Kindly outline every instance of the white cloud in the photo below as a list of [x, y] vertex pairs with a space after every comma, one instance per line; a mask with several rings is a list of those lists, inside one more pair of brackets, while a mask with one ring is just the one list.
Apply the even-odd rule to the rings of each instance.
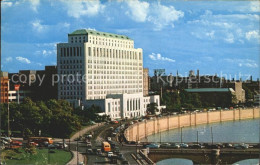
[[138, 0], [129, 0], [131, 1], [126, 1], [129, 8], [130, 8], [130, 12], [128, 11], [125, 13], [128, 15], [134, 20], [137, 22], [145, 22], [147, 18], [147, 15], [149, 11], [149, 3], [145, 2], [141, 2]]
[[6, 57], [5, 60], [6, 62], [10, 62], [14, 59], [11, 57]]
[[94, 0], [84, 1], [78, 0], [80, 1], [73, 1], [61, 0], [61, 2], [63, 2], [67, 8], [67, 12], [69, 16], [76, 18], [80, 18], [82, 16], [94, 16], [103, 11], [105, 7], [105, 5], [101, 4], [99, 0]]
[[15, 58], [17, 59], [16, 60], [20, 61], [22, 63], [30, 64], [32, 62], [28, 59], [20, 56]]
[[258, 66], [257, 62], [253, 61], [255, 60], [247, 59], [232, 59], [228, 58], [223, 60], [226, 61], [226, 62], [236, 64], [240, 67], [245, 67], [254, 68], [258, 68]]
[[251, 2], [250, 3], [250, 10], [253, 12], [260, 12], [260, 6], [259, 1], [253, 1]]
[[1, 7], [5, 9], [5, 8], [10, 7], [14, 4], [10, 1], [5, 0], [1, 2], [0, 3], [1, 3]]
[[[192, 20], [187, 22], [189, 23], [192, 28], [191, 30], [191, 34], [200, 39], [206, 39], [210, 37], [210, 36], [215, 39], [216, 40], [223, 41], [227, 43], [233, 43], [237, 42], [243, 44], [245, 39], [247, 39], [251, 37], [252, 38], [256, 38], [255, 32], [253, 32], [252, 36], [249, 32], [246, 37], [245, 33], [254, 27], [258, 27], [259, 23], [260, 16], [256, 14], [248, 14], [250, 13], [242, 14], [215, 14], [211, 11], [210, 10], [206, 10], [204, 14], [200, 15], [198, 19]], [[209, 33], [213, 31], [214, 31], [214, 37], [213, 37], [213, 33]]]
[[173, 28], [174, 26], [173, 22], [177, 21], [179, 18], [184, 17], [184, 12], [176, 10], [174, 7], [175, 6], [166, 6], [162, 5], [159, 3], [155, 4], [155, 2], [152, 6], [152, 8], [150, 14], [148, 18], [148, 20], [156, 25], [155, 30], [161, 30], [164, 26], [171, 25]]
[[158, 54], [153, 53], [149, 55], [149, 58], [153, 60], [163, 61], [174, 62], [176, 61], [173, 59], [168, 58], [166, 57], [162, 57], [161, 54], [158, 53]]
[[29, 0], [31, 7], [33, 11], [38, 12], [38, 7], [40, 3], [40, 0]]
[[247, 40], [255, 39], [259, 39], [259, 32], [255, 30], [251, 31], [246, 32], [245, 36]]
[[228, 33], [225, 39], [226, 42], [229, 43], [234, 43], [234, 35], [232, 33]]
[[206, 34], [205, 35], [212, 39], [212, 38], [216, 37], [214, 36], [215, 32], [216, 31], [212, 31], [210, 32], [206, 32]]
[[41, 24], [41, 20], [37, 20], [39, 19], [36, 20], [32, 22], [32, 26], [34, 30], [40, 33], [43, 32], [48, 29], [48, 26], [46, 25]]
[[127, 1], [128, 6], [130, 11], [126, 11], [126, 14], [132, 19], [137, 22], [150, 22], [154, 24], [155, 25], [154, 30], [161, 30], [166, 26], [170, 25], [173, 27], [175, 26], [172, 24], [180, 18], [184, 16], [184, 12], [176, 10], [173, 6], [165, 6], [160, 4], [160, 2], [156, 3], [155, 2], [150, 4], [146, 2], [142, 2], [138, 0], [133, 0], [135, 1]]

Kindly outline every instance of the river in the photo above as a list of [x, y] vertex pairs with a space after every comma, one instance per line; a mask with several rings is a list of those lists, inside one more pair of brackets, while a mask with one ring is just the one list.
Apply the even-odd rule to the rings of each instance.
[[[232, 121], [217, 123], [207, 124], [189, 127], [182, 128], [182, 138], [183, 142], [197, 142], [197, 131], [198, 133], [198, 142], [212, 142], [211, 133], [211, 127], [213, 134], [213, 142], [228, 142], [239, 143], [243, 142], [252, 143], [259, 143], [259, 127], [260, 119], [249, 119], [251, 120]], [[160, 134], [149, 135], [147, 139], [143, 139], [143, 141], [156, 142], [181, 142], [181, 129], [174, 129], [172, 130], [163, 132]], [[174, 164], [186, 165], [194, 164], [190, 160], [178, 159], [168, 159], [156, 163], [159, 165]], [[247, 164], [259, 164], [259, 159], [251, 159], [235, 163], [240, 165]]]

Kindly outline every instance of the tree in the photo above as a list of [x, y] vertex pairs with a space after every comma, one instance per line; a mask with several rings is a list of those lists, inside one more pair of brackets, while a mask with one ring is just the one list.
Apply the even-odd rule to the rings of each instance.
[[147, 112], [152, 115], [153, 115], [157, 112], [159, 111], [158, 108], [158, 107], [157, 103], [151, 103], [147, 105]]

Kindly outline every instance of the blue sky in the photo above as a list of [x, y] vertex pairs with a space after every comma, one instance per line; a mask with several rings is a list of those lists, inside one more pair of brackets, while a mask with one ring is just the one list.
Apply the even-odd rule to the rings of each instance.
[[260, 10], [258, 1], [169, 1], [142, 1], [138, 0], [126, 1], [122, 0], [114, 1], [104, 1], [40, 0], [22, 0], [16, 1], [6, 0], [2, 2], [2, 70], [10, 72], [17, 72], [18, 70], [31, 69], [35, 70], [44, 69], [45, 65], [56, 65], [56, 43], [63, 42], [67, 42], [67, 34], [72, 32], [77, 29], [87, 28], [101, 31], [127, 35], [135, 41], [135, 48], [143, 48], [144, 62], [144, 67], [149, 67], [151, 75], [154, 69], [165, 68], [167, 74], [172, 73], [175, 75], [177, 70], [183, 75], [187, 74], [189, 70], [200, 70], [200, 74], [210, 74], [227, 75], [232, 77], [242, 75], [245, 77], [252, 74], [254, 79], [259, 76], [259, 45], [260, 41], [259, 34], [259, 18]]

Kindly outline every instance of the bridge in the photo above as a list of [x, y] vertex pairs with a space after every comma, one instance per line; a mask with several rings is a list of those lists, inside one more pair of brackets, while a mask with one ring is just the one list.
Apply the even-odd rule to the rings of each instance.
[[232, 164], [242, 160], [249, 159], [256, 159], [260, 158], [259, 152], [259, 148], [238, 149], [228, 148], [223, 148], [221, 149], [149, 149], [148, 157], [155, 163], [165, 159], [176, 158], [180, 158], [192, 160], [194, 164]]

